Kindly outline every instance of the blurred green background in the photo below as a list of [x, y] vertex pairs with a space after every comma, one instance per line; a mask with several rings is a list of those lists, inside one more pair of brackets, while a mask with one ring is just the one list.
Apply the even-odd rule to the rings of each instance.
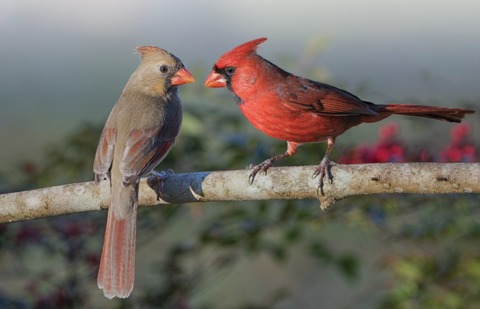
[[[260, 46], [259, 54], [295, 74], [334, 84], [375, 103], [408, 103], [480, 109], [480, 41], [478, 37], [480, 4], [474, 1], [450, 2], [426, 1], [340, 1], [325, 3], [314, 1], [197, 1], [84, 1], [80, 2], [8, 0], [0, 2], [0, 163], [0, 192], [4, 193], [75, 182], [93, 180], [93, 157], [103, 124], [139, 60], [132, 50], [137, 45], [156, 45], [178, 56], [198, 81], [180, 88], [185, 110], [183, 127], [175, 147], [157, 170], [172, 168], [178, 173], [212, 170], [240, 169], [286, 151], [286, 143], [269, 138], [248, 124], [226, 89], [205, 89], [202, 84], [219, 55], [246, 41], [261, 37], [270, 39]], [[348, 198], [323, 214], [316, 200], [177, 205], [139, 210], [135, 288], [130, 299], [108, 301], [96, 285], [96, 275], [102, 244], [107, 212], [81, 214], [0, 226], [0, 308], [477, 308], [480, 304], [480, 228], [478, 195], [418, 196], [402, 195]], [[458, 144], [449, 137], [454, 124], [397, 116], [376, 124], [362, 125], [340, 137], [330, 159], [347, 163], [368, 162], [363, 150], [374, 155], [387, 150], [387, 161], [478, 161], [479, 113], [467, 117], [469, 125]], [[294, 157], [281, 160], [278, 165], [317, 165], [326, 150], [323, 144], [303, 145]], [[385, 139], [377, 134], [378, 129], [395, 120], [399, 129]]]

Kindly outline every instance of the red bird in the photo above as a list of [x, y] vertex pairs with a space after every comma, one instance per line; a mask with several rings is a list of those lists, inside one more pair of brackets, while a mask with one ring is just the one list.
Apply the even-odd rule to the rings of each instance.
[[433, 107], [429, 106], [396, 104], [378, 105], [363, 101], [353, 94], [333, 86], [317, 82], [288, 73], [257, 54], [258, 44], [265, 42], [267, 38], [261, 38], [243, 44], [222, 55], [215, 64], [205, 83], [205, 87], [221, 88], [226, 86], [233, 94], [236, 102], [246, 117], [256, 128], [270, 136], [288, 142], [288, 147], [285, 153], [267, 160], [256, 166], [248, 178], [253, 182], [255, 175], [261, 170], [266, 172], [273, 162], [279, 159], [294, 155], [298, 146], [305, 143], [327, 141], [328, 145], [325, 156], [313, 175], [314, 178], [319, 175], [319, 188], [323, 189], [323, 179], [326, 173], [328, 178], [332, 182], [332, 177], [329, 172], [330, 163], [328, 157], [337, 137], [349, 129], [362, 123], [371, 123], [379, 121], [393, 114], [430, 118], [450, 122], [460, 122], [465, 115], [476, 111], [464, 109]]
[[[98, 286], [104, 290], [104, 295], [108, 298], [127, 298], [133, 289], [137, 208], [140, 178], [150, 173], [165, 157], [173, 145], [180, 129], [182, 118], [182, 108], [177, 86], [195, 81], [179, 59], [166, 51], [154, 46], [145, 46], [136, 48], [142, 60], [136, 71], [132, 74], [119, 99], [112, 110], [100, 138], [94, 162], [95, 181], [97, 185], [105, 176], [110, 180], [111, 198], [102, 256], [98, 276]], [[158, 174], [161, 194], [162, 182], [169, 174]]]

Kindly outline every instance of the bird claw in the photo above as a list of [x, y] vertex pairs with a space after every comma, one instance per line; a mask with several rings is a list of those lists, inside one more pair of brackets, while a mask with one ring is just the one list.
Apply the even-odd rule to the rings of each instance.
[[313, 177], [313, 179], [320, 175], [319, 180], [319, 185], [317, 188], [317, 195], [319, 194], [319, 190], [320, 190], [322, 195], [324, 195], [323, 189], [324, 183], [323, 179], [326, 175], [329, 182], [331, 185], [333, 182], [333, 176], [330, 171], [331, 166], [331, 162], [325, 157], [321, 162], [320, 164], [313, 174], [312, 179]]
[[257, 173], [261, 170], [265, 172], [265, 176], [267, 174], [267, 170], [272, 166], [272, 160], [268, 159], [262, 163], [258, 165], [255, 165], [251, 164], [246, 168], [254, 168], [254, 170], [250, 173], [249, 178], [248, 180], [250, 185], [254, 183], [253, 182]]
[[312, 176], [312, 179], [314, 179], [320, 174], [320, 170], [318, 167], [317, 169]]
[[163, 193], [164, 181], [168, 178], [170, 174], [174, 174], [174, 172], [172, 169], [168, 169], [167, 172], [163, 171], [160, 173], [157, 172], [153, 170], [151, 172], [155, 177], [156, 175], [158, 182], [158, 190], [157, 199], [158, 201], [160, 197], [161, 198], [163, 199]]

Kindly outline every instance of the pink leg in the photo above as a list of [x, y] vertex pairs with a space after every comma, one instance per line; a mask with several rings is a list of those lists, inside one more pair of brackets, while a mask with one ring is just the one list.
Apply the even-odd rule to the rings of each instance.
[[320, 188], [322, 195], [324, 195], [323, 190], [323, 186], [324, 184], [323, 179], [326, 175], [331, 184], [333, 181], [333, 177], [330, 172], [331, 163], [328, 158], [329, 155], [335, 143], [335, 138], [331, 137], [327, 138], [328, 147], [327, 145], [327, 150], [323, 159], [318, 167], [315, 171], [313, 175], [313, 178], [320, 176], [319, 181], [319, 186], [317, 189], [317, 195]]
[[174, 173], [172, 169], [168, 169], [167, 172], [162, 171], [161, 173], [155, 172], [157, 171], [152, 170], [151, 173], [157, 177], [159, 187], [158, 190], [159, 193], [157, 197], [157, 199], [158, 201], [160, 196], [161, 197], [163, 198], [163, 190], [164, 182], [169, 176], [169, 175]]
[[273, 162], [286, 157], [293, 156], [296, 152], [297, 145], [298, 146], [302, 144], [300, 144], [291, 142], [287, 142], [287, 147], [288, 145], [287, 151], [283, 154], [276, 156], [266, 160], [260, 164], [259, 165], [255, 165], [251, 164], [246, 168], [254, 168], [254, 169], [249, 176], [249, 183], [252, 184], [257, 173], [261, 170], [265, 172], [265, 174], [267, 173], [267, 169], [271, 167]]

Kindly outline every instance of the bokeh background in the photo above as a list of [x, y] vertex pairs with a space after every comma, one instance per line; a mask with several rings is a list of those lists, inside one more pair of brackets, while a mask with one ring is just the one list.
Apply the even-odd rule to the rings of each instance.
[[[203, 89], [203, 83], [217, 57], [239, 44], [264, 36], [269, 40], [260, 46], [259, 54], [295, 74], [336, 85], [375, 103], [407, 103], [477, 109], [477, 114], [466, 117], [467, 124], [458, 126], [433, 120], [393, 117], [377, 124], [361, 125], [340, 137], [331, 159], [345, 163], [403, 161], [479, 162], [480, 60], [479, 1], [272, 1], [63, 1], [5, 0], [0, 3], [0, 187], [2, 193], [75, 182], [93, 180], [92, 163], [98, 137], [108, 115], [139, 60], [133, 53], [134, 46], [156, 45], [178, 56], [198, 81], [180, 88], [186, 116], [176, 147], [158, 169], [173, 168], [176, 173], [210, 170], [238, 169], [284, 152], [287, 144], [265, 136], [246, 121], [226, 89]], [[356, 197], [342, 201], [327, 213], [321, 213], [317, 201], [284, 201], [195, 204], [139, 210], [136, 286], [130, 299], [107, 301], [96, 287], [96, 275], [107, 212], [90, 213], [0, 226], [0, 307], [11, 308], [327, 308], [475, 308], [480, 304], [479, 219], [478, 196], [401, 196]], [[279, 161], [279, 165], [319, 164], [325, 145], [303, 145], [294, 157]]]

